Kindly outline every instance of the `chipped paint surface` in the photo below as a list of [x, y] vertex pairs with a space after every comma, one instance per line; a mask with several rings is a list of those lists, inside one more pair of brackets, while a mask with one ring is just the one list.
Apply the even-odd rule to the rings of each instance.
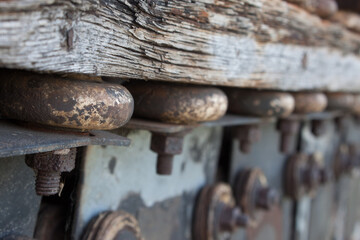
[[195, 192], [202, 187], [205, 183], [214, 181], [214, 170], [216, 169], [221, 139], [221, 128], [209, 129], [211, 128], [202, 127], [196, 129], [185, 137], [183, 151], [180, 155], [176, 155], [174, 159], [174, 164], [172, 176], [161, 176], [156, 174], [156, 163], [157, 155], [149, 149], [151, 136], [150, 132], [144, 131], [135, 131], [126, 136], [132, 140], [132, 144], [129, 148], [107, 146], [103, 147], [91, 146], [87, 148], [86, 157], [83, 168], [83, 185], [81, 185], [82, 192], [77, 206], [78, 210], [75, 234], [79, 234], [90, 219], [99, 213], [106, 210], [116, 210], [123, 200], [127, 199], [131, 194], [138, 194], [142, 199], [144, 207], [151, 207], [158, 202], [181, 195], [187, 192]]

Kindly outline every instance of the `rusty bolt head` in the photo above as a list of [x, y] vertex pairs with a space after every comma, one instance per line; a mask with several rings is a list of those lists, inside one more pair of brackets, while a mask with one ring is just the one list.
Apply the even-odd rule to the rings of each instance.
[[236, 132], [236, 136], [239, 141], [240, 145], [240, 150], [244, 153], [249, 153], [251, 149], [251, 144], [252, 144], [260, 140], [261, 136], [261, 132], [258, 125], [243, 125], [245, 126], [241, 126], [237, 127]]
[[76, 147], [71, 149], [67, 149], [57, 150], [49, 152], [39, 153], [28, 155], [26, 157], [26, 164], [30, 167], [40, 171], [57, 172], [69, 172], [75, 168]]
[[241, 227], [247, 226], [249, 222], [249, 219], [247, 215], [243, 214], [239, 208], [237, 207], [233, 207], [225, 206], [222, 210], [219, 221], [221, 231], [233, 232], [236, 228]]
[[263, 187], [259, 189], [257, 195], [256, 203], [258, 207], [267, 210], [269, 210], [279, 202], [280, 197], [278, 191], [272, 188], [267, 187]]
[[319, 137], [324, 135], [326, 131], [326, 122], [323, 120], [315, 119], [317, 120], [312, 120], [311, 123], [311, 132], [315, 135], [313, 136]]
[[181, 133], [173, 134], [168, 134], [152, 133], [151, 144], [151, 150], [158, 153], [157, 162], [157, 173], [161, 175], [170, 175], [172, 171], [172, 168], [174, 155], [182, 153], [183, 144], [183, 140], [185, 132]]
[[281, 140], [280, 147], [280, 151], [284, 153], [289, 153], [291, 149], [290, 149], [292, 145], [293, 141], [293, 136], [298, 132], [300, 125], [299, 121], [290, 119], [283, 119], [278, 121], [277, 128], [281, 133]]
[[174, 155], [179, 154], [182, 152], [183, 142], [183, 136], [173, 135], [169, 135], [153, 133], [152, 135], [151, 142], [151, 150], [152, 150], [157, 153], [164, 154], [170, 154]]
[[282, 119], [278, 121], [277, 129], [281, 132], [283, 133], [290, 134], [292, 135], [297, 133], [299, 129], [300, 124], [298, 120], [288, 119]]

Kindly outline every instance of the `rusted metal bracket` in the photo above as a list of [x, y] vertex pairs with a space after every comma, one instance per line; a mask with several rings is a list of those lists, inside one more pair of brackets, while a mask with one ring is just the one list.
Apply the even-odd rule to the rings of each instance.
[[87, 132], [73, 132], [61, 130], [48, 129], [36, 126], [26, 126], [4, 120], [0, 120], [0, 157], [6, 157], [29, 154], [36, 153], [45, 152], [67, 148], [72, 148], [90, 145], [105, 145], [128, 146], [130, 145], [130, 140], [124, 137], [105, 131], [95, 130]]
[[151, 144], [151, 150], [158, 153], [157, 166], [157, 173], [161, 175], [170, 175], [172, 170], [172, 163], [174, 155], [181, 154], [182, 150], [184, 136], [190, 132], [195, 128], [201, 126], [213, 127], [220, 126], [256, 125], [268, 121], [274, 121], [274, 118], [243, 117], [232, 115], [226, 115], [220, 119], [212, 121], [190, 125], [185, 125], [157, 122], [149, 120], [136, 119], [132, 119], [123, 127], [130, 129], [140, 129], [149, 131], [152, 133]]

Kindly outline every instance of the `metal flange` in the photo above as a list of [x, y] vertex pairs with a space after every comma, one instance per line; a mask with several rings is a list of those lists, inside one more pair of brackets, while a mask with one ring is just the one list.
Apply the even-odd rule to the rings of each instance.
[[319, 185], [327, 183], [332, 177], [332, 173], [327, 169], [324, 166], [322, 159], [322, 157], [316, 154], [309, 156], [303, 153], [298, 153], [289, 157], [286, 163], [284, 171], [284, 190], [285, 194], [295, 200], [300, 198], [305, 195], [313, 195], [316, 191]]
[[235, 201], [232, 194], [231, 187], [226, 184], [221, 183], [213, 185], [207, 186], [200, 191], [195, 208], [193, 223], [193, 240], [218, 240], [227, 239], [231, 233], [237, 228], [248, 224], [248, 219], [246, 215], [242, 214], [239, 208], [235, 207]]
[[256, 168], [250, 169], [243, 169], [237, 174], [234, 187], [235, 197], [238, 206], [253, 220], [257, 221], [262, 214], [263, 210], [269, 210], [273, 207], [276, 206], [279, 200], [279, 195], [277, 191], [269, 187], [267, 181], [266, 177], [260, 169]]
[[82, 239], [83, 240], [113, 240], [120, 239], [139, 240], [143, 240], [139, 226], [135, 218], [131, 215], [125, 212], [121, 211], [116, 211], [114, 212], [110, 211], [99, 214], [95, 219], [91, 221]]

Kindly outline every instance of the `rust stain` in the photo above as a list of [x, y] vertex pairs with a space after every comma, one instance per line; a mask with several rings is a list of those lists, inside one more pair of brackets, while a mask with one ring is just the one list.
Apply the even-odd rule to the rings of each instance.
[[198, 122], [215, 120], [223, 116], [226, 112], [228, 103], [226, 95], [220, 90], [216, 88], [173, 84], [159, 83], [155, 83], [137, 83], [125, 85], [129, 89], [135, 100], [135, 106], [134, 113], [136, 116], [163, 121], [165, 122], [189, 124]]
[[131, 95], [126, 88], [120, 85], [70, 80], [48, 75], [35, 74], [21, 71], [11, 71], [5, 70], [0, 72], [0, 75], [3, 80], [0, 84], [0, 109], [4, 117], [25, 121], [47, 125], [67, 128], [82, 129], [97, 129], [101, 130], [118, 128], [126, 123], [131, 117], [133, 110], [133, 100]]

